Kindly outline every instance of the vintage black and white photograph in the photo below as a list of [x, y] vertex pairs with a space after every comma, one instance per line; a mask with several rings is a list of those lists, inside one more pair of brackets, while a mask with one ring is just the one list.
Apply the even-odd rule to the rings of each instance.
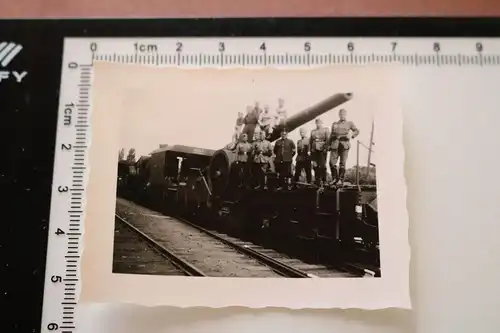
[[[133, 120], [122, 138], [125, 146], [118, 151], [117, 194], [113, 268], [114, 273], [233, 277], [287, 277], [291, 278], [380, 276], [374, 131], [371, 113], [365, 113], [350, 102], [356, 99], [356, 92], [333, 92], [320, 100], [276, 89], [275, 100], [255, 89], [244, 89], [246, 98], [219, 107], [234, 110], [233, 114], [225, 110], [213, 112], [215, 124], [219, 123], [217, 117], [233, 118], [233, 126], [208, 126], [195, 130], [199, 136], [212, 136], [211, 140], [201, 140], [197, 146], [187, 145], [182, 135], [173, 142], [160, 141], [146, 148], [152, 137], [170, 138], [156, 117]], [[190, 123], [207, 111], [201, 95], [199, 103], [184, 102], [186, 117], [174, 126], [184, 126], [187, 134], [190, 130]], [[223, 101], [228, 88], [220, 86], [220, 92], [210, 93]], [[174, 103], [181, 106], [183, 97]], [[216, 104], [207, 110], [218, 110]]]
[[[199, 279], [222, 278], [272, 279], [275, 284], [287, 280], [371, 280], [382, 280], [385, 276], [385, 261], [380, 249], [402, 251], [382, 242], [381, 227], [391, 228], [391, 222], [380, 219], [395, 212], [378, 213], [380, 197], [390, 201], [380, 208], [397, 210], [395, 197], [404, 196], [404, 182], [396, 186], [381, 185], [380, 169], [392, 161], [398, 161], [402, 164], [382, 171], [396, 182], [403, 169], [402, 157], [386, 157], [399, 151], [379, 145], [402, 138], [383, 138], [399, 131], [387, 127], [401, 124], [376, 117], [378, 108], [386, 111], [397, 107], [397, 96], [389, 96], [381, 83], [383, 69], [346, 68], [299, 70], [267, 69], [252, 70], [234, 69], [180, 69], [133, 66], [128, 74], [133, 80], [122, 80], [119, 73], [127, 71], [127, 65], [101, 64], [115, 78], [102, 81], [116, 81], [102, 94], [107, 100], [99, 105], [100, 97], [96, 97], [92, 125], [105, 131], [102, 144], [94, 135], [91, 146], [106, 144], [106, 160], [91, 157], [90, 187], [95, 170], [105, 167], [108, 171], [95, 186], [100, 195], [113, 193], [113, 220], [113, 235], [107, 247], [112, 247], [112, 264], [107, 267], [114, 276]], [[96, 124], [100, 112], [107, 115], [108, 123]], [[390, 194], [381, 193], [382, 188], [391, 190]], [[100, 200], [108, 202], [111, 206], [111, 197]]]

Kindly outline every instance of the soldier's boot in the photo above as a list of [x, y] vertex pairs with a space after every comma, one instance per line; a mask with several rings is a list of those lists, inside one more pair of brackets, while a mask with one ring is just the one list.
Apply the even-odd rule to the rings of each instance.
[[256, 189], [256, 190], [261, 188], [261, 182], [260, 175], [256, 175], [258, 176], [254, 177], [253, 188]]
[[321, 182], [321, 173], [320, 168], [316, 167], [315, 169], [314, 167], [314, 184], [319, 187]]
[[310, 170], [308, 175], [308, 173], [306, 173], [306, 182], [309, 184], [313, 183], [312, 182], [312, 178]]
[[343, 167], [341, 167], [339, 171], [339, 178], [341, 182], [342, 186], [343, 185], [345, 177], [345, 168]]
[[327, 185], [327, 171], [326, 166], [323, 166], [321, 169], [321, 187], [325, 187], [323, 186]]
[[259, 173], [256, 178], [257, 184], [255, 187], [255, 189], [259, 189], [263, 188], [263, 186], [265, 182], [264, 178], [265, 176]]
[[279, 191], [283, 189], [284, 181], [281, 175], [278, 178], [278, 187], [275, 189]]
[[332, 175], [332, 181], [333, 185], [336, 185], [338, 181], [338, 171], [336, 165], [332, 165], [331, 163], [330, 167]]

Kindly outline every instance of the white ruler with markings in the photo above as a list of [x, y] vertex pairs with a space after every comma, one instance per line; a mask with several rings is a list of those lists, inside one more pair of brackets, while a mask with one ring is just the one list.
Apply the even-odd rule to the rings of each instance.
[[164, 66], [201, 67], [303, 67], [352, 64], [395, 63], [414, 67], [423, 66], [434, 67], [438, 72], [441, 67], [452, 66], [458, 69], [468, 66], [500, 66], [500, 39], [461, 38], [291, 38], [70, 38], [65, 40], [61, 83], [50, 220], [42, 324], [42, 332], [60, 332], [67, 333], [76, 331], [75, 319], [80, 283], [79, 267], [84, 229], [85, 187], [89, 170], [87, 164], [91, 133], [89, 122], [91, 110], [92, 66], [95, 61], [103, 61]]

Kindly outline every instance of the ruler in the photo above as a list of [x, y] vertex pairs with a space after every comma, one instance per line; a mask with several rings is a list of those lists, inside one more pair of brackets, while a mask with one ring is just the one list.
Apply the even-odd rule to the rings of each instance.
[[440, 67], [500, 66], [500, 39], [486, 38], [269, 38], [67, 38], [64, 42], [53, 181], [42, 322], [42, 332], [74, 332], [79, 284], [79, 267], [84, 229], [85, 186], [89, 171], [86, 165], [91, 137], [90, 123], [93, 64], [97, 61], [103, 61], [154, 66], [207, 67], [308, 67], [331, 65], [358, 65], [374, 63], [398, 63], [404, 66], [416, 67], [421, 66], [434, 67], [438, 72]]

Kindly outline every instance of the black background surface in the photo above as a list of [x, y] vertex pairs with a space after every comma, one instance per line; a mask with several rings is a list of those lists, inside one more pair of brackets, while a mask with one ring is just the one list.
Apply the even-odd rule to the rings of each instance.
[[0, 188], [2, 192], [0, 218], [0, 319], [0, 332], [39, 332], [42, 308], [53, 163], [63, 44], [64, 37], [103, 37], [236, 36], [350, 36], [453, 37], [497, 37], [500, 33], [500, 19], [369, 19], [365, 18], [281, 19], [201, 19], [89, 20], [0, 20], [0, 41], [13, 42], [23, 45], [23, 49], [9, 66], [9, 70], [25, 70], [29, 72], [21, 85], [11, 81], [0, 81], [0, 121], [1, 127]]

